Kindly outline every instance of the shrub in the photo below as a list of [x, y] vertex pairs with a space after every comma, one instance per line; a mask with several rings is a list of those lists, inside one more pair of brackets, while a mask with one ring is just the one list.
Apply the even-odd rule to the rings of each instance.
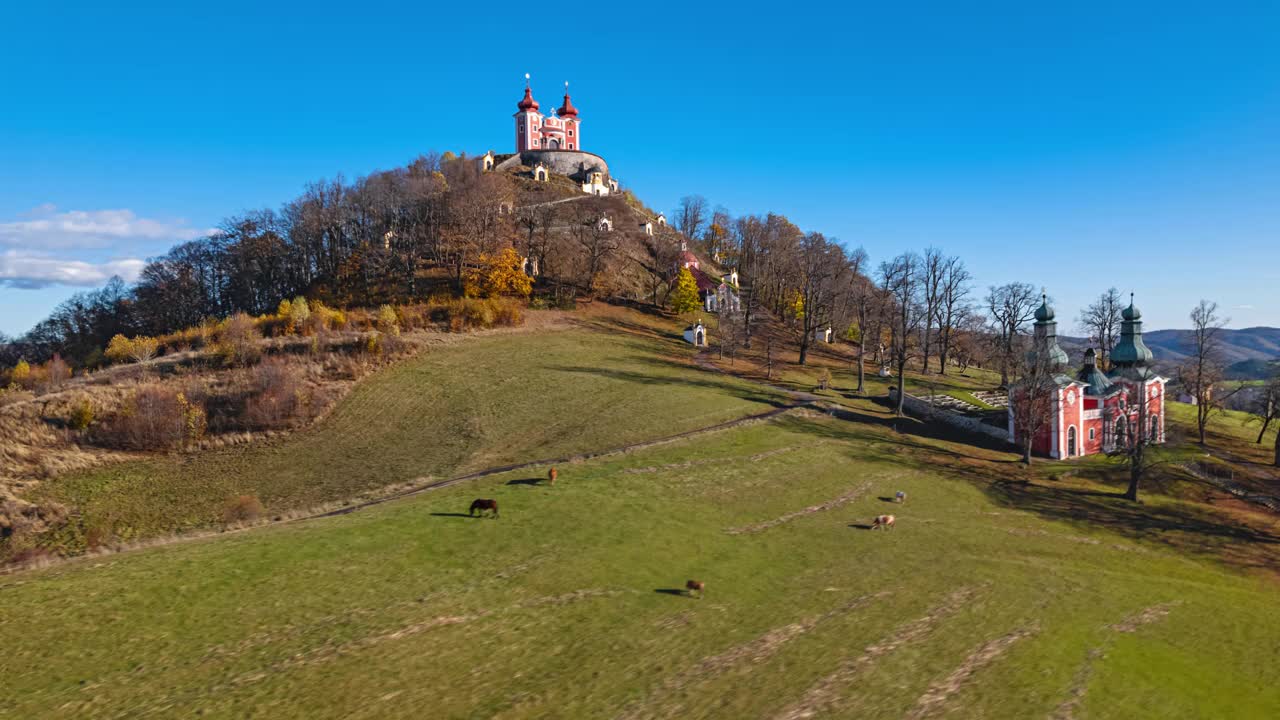
[[159, 386], [147, 386], [140, 389], [126, 402], [125, 406], [99, 427], [98, 439], [106, 445], [135, 450], [170, 450], [198, 440], [203, 436], [207, 423], [203, 408], [187, 400], [184, 394]]
[[248, 522], [253, 521], [262, 516], [264, 509], [257, 497], [253, 495], [242, 495], [228, 500], [224, 508], [223, 519], [226, 523]]
[[72, 409], [68, 422], [68, 426], [73, 430], [82, 431], [88, 428], [93, 422], [95, 418], [95, 411], [91, 402], [86, 398], [78, 402]]
[[46, 365], [45, 374], [46, 386], [48, 391], [52, 392], [60, 388], [65, 381], [71, 378], [72, 371], [69, 365], [63, 360], [59, 354], [55, 353]]
[[376, 327], [379, 332], [389, 335], [399, 335], [400, 331], [400, 321], [395, 309], [392, 306], [384, 304], [379, 308]]
[[253, 318], [243, 313], [238, 313], [224, 321], [219, 328], [217, 354], [227, 364], [251, 364], [259, 358], [261, 353], [259, 342], [262, 337]]
[[[160, 343], [159, 339], [145, 336], [137, 336], [131, 340], [120, 334], [116, 334], [111, 340], [106, 351], [106, 356], [114, 362], [119, 363], [128, 360], [132, 360], [137, 363], [142, 363], [153, 359], [159, 351]], [[176, 333], [172, 336], [175, 344], [180, 340], [180, 333]]]
[[246, 426], [255, 429], [272, 429], [288, 426], [304, 415], [310, 406], [310, 395], [304, 390], [298, 371], [283, 360], [271, 359], [254, 368], [254, 394], [245, 402], [244, 421]]

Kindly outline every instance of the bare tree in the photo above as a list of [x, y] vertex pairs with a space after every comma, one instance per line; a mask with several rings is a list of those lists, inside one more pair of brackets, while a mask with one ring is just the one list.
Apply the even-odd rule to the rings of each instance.
[[708, 206], [707, 200], [698, 194], [682, 197], [675, 214], [675, 224], [678, 230], [690, 239], [697, 239], [701, 237], [707, 224]]
[[922, 373], [929, 374], [929, 361], [933, 343], [932, 331], [938, 319], [938, 312], [942, 302], [943, 284], [947, 259], [940, 250], [931, 247], [926, 249], [921, 262], [921, 290], [923, 333], [921, 346], [922, 358]]
[[895, 412], [898, 416], [904, 416], [905, 392], [905, 372], [907, 363], [911, 356], [911, 339], [920, 325], [922, 313], [918, 308], [918, 297], [920, 293], [920, 257], [908, 251], [880, 265], [881, 286], [891, 299], [890, 308], [894, 331], [891, 349], [897, 372], [897, 394]]
[[1215, 393], [1215, 385], [1223, 380], [1223, 369], [1220, 332], [1228, 321], [1217, 314], [1218, 304], [1202, 299], [1189, 315], [1192, 322], [1192, 352], [1179, 369], [1179, 377], [1183, 385], [1196, 402], [1196, 420], [1199, 443], [1203, 447], [1206, 443], [1207, 424], [1212, 414], [1221, 409], [1224, 398]]
[[1119, 291], [1113, 287], [1104, 292], [1091, 304], [1081, 312], [1079, 319], [1079, 327], [1099, 351], [1098, 365], [1104, 370], [1109, 368], [1109, 359], [1119, 333], [1123, 304]]
[[[1136, 502], [1141, 482], [1150, 469], [1167, 461], [1163, 458], [1150, 428], [1148, 400], [1145, 396], [1145, 382], [1134, 385], [1126, 385], [1124, 390], [1128, 405], [1137, 409], [1137, 418], [1132, 427], [1128, 427], [1128, 423], [1119, 423], [1113, 418], [1108, 418], [1107, 424], [1116, 429], [1113, 433], [1113, 446], [1108, 455], [1122, 463], [1129, 476], [1129, 483], [1123, 498]], [[1139, 370], [1139, 379], [1154, 378], [1154, 374], [1143, 368]], [[1166, 431], [1166, 442], [1169, 439]]]
[[1010, 379], [1009, 371], [1017, 366], [1017, 354], [1020, 347], [1019, 336], [1025, 332], [1026, 325], [1033, 317], [1038, 295], [1032, 285], [1019, 281], [1000, 286], [990, 286], [986, 301], [990, 319], [993, 324], [994, 337], [1001, 374], [1001, 386], [1008, 386]]
[[944, 265], [941, 283], [941, 298], [937, 310], [937, 316], [939, 331], [939, 357], [940, 373], [945, 375], [953, 341], [957, 327], [969, 313], [969, 300], [971, 275], [960, 258], [954, 256], [947, 259]]
[[[1280, 420], [1280, 372], [1272, 377], [1261, 387], [1250, 401], [1247, 408], [1250, 415], [1245, 423], [1257, 423], [1261, 425], [1255, 444], [1261, 444], [1272, 424]], [[1278, 432], [1275, 441], [1274, 465], [1280, 468], [1280, 432]]]
[[1033, 456], [1032, 451], [1036, 437], [1046, 430], [1053, 415], [1059, 390], [1056, 373], [1048, 353], [1038, 348], [1036, 352], [1028, 352], [1020, 363], [1019, 381], [1011, 388], [1011, 396], [1008, 411], [1013, 422], [1014, 434], [1020, 445], [1024, 464], [1031, 465]]
[[798, 292], [803, 309], [797, 324], [800, 333], [798, 365], [805, 365], [814, 334], [831, 322], [836, 300], [836, 280], [845, 262], [843, 252], [839, 246], [829, 242], [821, 233], [808, 233], [801, 239], [797, 258], [799, 286]]

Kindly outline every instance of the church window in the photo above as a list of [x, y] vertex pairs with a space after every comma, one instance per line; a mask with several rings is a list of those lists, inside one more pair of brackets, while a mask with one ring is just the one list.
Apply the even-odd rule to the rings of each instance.
[[569, 129], [568, 134], [571, 137], [573, 137], [574, 133], [574, 131]]
[[523, 124], [518, 125], [518, 132], [522, 134], [525, 132], [525, 128]]
[[1096, 435], [1096, 428], [1090, 428], [1088, 434], [1089, 440], [1094, 442]]

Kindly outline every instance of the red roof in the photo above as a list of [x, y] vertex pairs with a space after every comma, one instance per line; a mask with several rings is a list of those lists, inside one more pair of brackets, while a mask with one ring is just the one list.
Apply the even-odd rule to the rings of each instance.
[[539, 109], [539, 104], [532, 98], [531, 89], [527, 84], [523, 99], [518, 104], [518, 110], [525, 111], [531, 110], [536, 111]]
[[564, 96], [564, 100], [562, 105], [556, 113], [561, 117], [572, 117], [576, 118], [578, 114], [578, 110], [572, 106], [569, 95], [567, 92]]
[[700, 264], [698, 260], [694, 254], [688, 251], [682, 251], [679, 257], [680, 263], [683, 264], [687, 263]]
[[718, 289], [720, 282], [716, 280], [706, 273], [698, 269], [690, 268], [692, 274], [700, 292], [713, 292]]

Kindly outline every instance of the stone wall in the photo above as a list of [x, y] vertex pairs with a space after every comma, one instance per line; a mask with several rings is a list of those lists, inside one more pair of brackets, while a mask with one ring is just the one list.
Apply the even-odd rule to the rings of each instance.
[[608, 165], [602, 157], [588, 152], [564, 150], [527, 150], [507, 158], [496, 166], [496, 170], [506, 170], [521, 165], [531, 168], [541, 163], [553, 173], [585, 181], [585, 171], [597, 167], [604, 172], [606, 180], [610, 177]]
[[[1011, 442], [1007, 428], [998, 428], [983, 422], [978, 418], [959, 414], [931, 404], [917, 397], [907, 394], [904, 400], [904, 409], [913, 416], [942, 423], [958, 429], [988, 436], [1004, 442]], [[896, 403], [897, 388], [890, 388], [889, 395], [890, 403]]]

